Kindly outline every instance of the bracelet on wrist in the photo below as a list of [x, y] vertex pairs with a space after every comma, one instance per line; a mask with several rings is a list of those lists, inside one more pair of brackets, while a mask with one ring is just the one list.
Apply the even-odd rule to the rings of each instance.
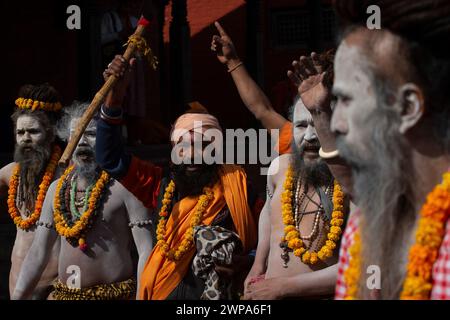
[[243, 62], [240, 62], [234, 66], [233, 67], [228, 69], [228, 73], [230, 73], [237, 69], [238, 68], [243, 65]]

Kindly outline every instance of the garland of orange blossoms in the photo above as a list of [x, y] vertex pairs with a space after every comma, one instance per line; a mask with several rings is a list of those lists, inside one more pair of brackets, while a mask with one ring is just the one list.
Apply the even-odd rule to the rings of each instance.
[[62, 212], [61, 205], [61, 189], [68, 176], [73, 170], [75, 166], [70, 166], [64, 173], [59, 180], [56, 188], [54, 202], [54, 214], [55, 228], [59, 235], [65, 237], [69, 241], [77, 240], [80, 250], [84, 251], [87, 249], [86, 240], [86, 233], [87, 229], [92, 223], [92, 219], [98, 208], [103, 191], [110, 179], [109, 174], [104, 171], [102, 171], [91, 192], [88, 202], [89, 204], [87, 209], [75, 223], [73, 223], [65, 218]]
[[[407, 269], [407, 274], [403, 284], [403, 289], [399, 297], [404, 300], [425, 300], [430, 298], [432, 287], [432, 268], [438, 256], [440, 247], [445, 235], [445, 229], [447, 221], [450, 215], [450, 172], [443, 174], [443, 182], [435, 187], [433, 191], [428, 194], [426, 201], [421, 210], [415, 237], [415, 244], [410, 248]], [[359, 235], [355, 240], [350, 251], [350, 263], [348, 268], [344, 275], [344, 279], [346, 283], [347, 291], [346, 299], [355, 299], [357, 293], [358, 279], [360, 275], [360, 267], [361, 263], [359, 255], [361, 245]]]
[[342, 232], [341, 227], [344, 221], [344, 214], [343, 209], [344, 199], [344, 195], [340, 186], [336, 180], [334, 181], [333, 198], [333, 207], [332, 218], [330, 222], [330, 229], [325, 244], [320, 248], [318, 252], [310, 251], [306, 250], [299, 231], [296, 227], [293, 212], [293, 191], [295, 174], [292, 166], [289, 166], [284, 184], [284, 190], [281, 197], [282, 207], [282, 216], [285, 227], [284, 231], [285, 233], [281, 243], [287, 243], [288, 248], [292, 250], [294, 255], [301, 258], [304, 263], [313, 265], [318, 262], [319, 259], [324, 261], [333, 255], [333, 251], [336, 247], [336, 243], [339, 239]]
[[41, 182], [39, 186], [38, 196], [35, 202], [35, 207], [33, 213], [26, 219], [22, 219], [21, 215], [16, 206], [16, 201], [17, 191], [19, 184], [20, 165], [19, 164], [14, 168], [12, 176], [10, 180], [8, 194], [8, 198], [7, 202], [8, 206], [8, 212], [16, 225], [23, 230], [27, 230], [33, 226], [39, 220], [44, 200], [48, 189], [53, 179], [61, 153], [61, 149], [57, 146], [55, 146]]
[[191, 220], [190, 224], [191, 228], [188, 229], [184, 235], [180, 245], [176, 248], [169, 248], [169, 246], [165, 239], [166, 237], [166, 220], [169, 214], [168, 213], [175, 189], [175, 184], [173, 179], [166, 188], [163, 200], [162, 201], [162, 206], [159, 213], [160, 219], [157, 228], [157, 245], [159, 245], [162, 251], [162, 255], [173, 261], [178, 261], [193, 245], [193, 240], [194, 228], [200, 224], [202, 220], [202, 217], [209, 203], [214, 197], [213, 191], [209, 188], [204, 188], [203, 190], [204, 194], [199, 197], [197, 204], [196, 211]]
[[44, 102], [30, 99], [22, 98], [17, 98], [15, 102], [16, 106], [20, 109], [30, 109], [33, 111], [38, 110], [36, 109], [47, 111], [58, 111], [63, 108], [60, 102], [51, 103], [49, 102]]

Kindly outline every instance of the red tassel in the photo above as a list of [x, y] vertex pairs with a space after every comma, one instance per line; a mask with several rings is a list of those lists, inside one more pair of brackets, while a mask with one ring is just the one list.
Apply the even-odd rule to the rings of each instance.
[[141, 26], [147, 27], [151, 25], [151, 21], [148, 20], [142, 16], [138, 22], [138, 25], [143, 25]]

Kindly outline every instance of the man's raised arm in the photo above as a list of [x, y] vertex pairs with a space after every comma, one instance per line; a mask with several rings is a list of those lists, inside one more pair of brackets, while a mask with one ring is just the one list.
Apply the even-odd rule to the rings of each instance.
[[122, 107], [127, 88], [130, 80], [130, 76], [134, 69], [135, 58], [127, 62], [122, 56], [117, 55], [105, 71], [103, 75], [105, 80], [113, 74], [120, 79], [115, 86], [109, 93], [104, 104], [101, 109], [100, 119], [97, 125], [96, 158], [97, 163], [136, 196], [148, 208], [153, 208], [155, 205], [162, 172], [161, 168], [155, 166], [149, 162], [141, 160], [125, 152], [121, 134]]
[[293, 83], [297, 86], [299, 95], [305, 106], [311, 113], [321, 147], [320, 155], [327, 163], [333, 175], [343, 187], [346, 193], [351, 193], [352, 186], [351, 173], [350, 169], [340, 157], [337, 153], [336, 140], [335, 134], [331, 130], [332, 102], [332, 95], [331, 91], [333, 75], [333, 57], [329, 52], [324, 54], [317, 54], [313, 52], [310, 57], [302, 56], [299, 60], [292, 63], [294, 71], [290, 70], [286, 73]]
[[262, 124], [267, 129], [281, 129], [287, 120], [273, 109], [269, 100], [262, 90], [250, 76], [242, 62], [237, 55], [233, 42], [219, 23], [215, 21], [215, 25], [220, 35], [214, 35], [212, 39], [211, 50], [215, 51], [220, 62], [228, 67], [228, 71], [231, 75], [240, 95], [241, 99], [249, 110]]

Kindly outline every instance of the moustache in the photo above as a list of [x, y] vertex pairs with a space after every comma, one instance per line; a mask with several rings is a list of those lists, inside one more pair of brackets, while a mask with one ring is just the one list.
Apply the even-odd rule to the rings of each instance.
[[34, 145], [30, 144], [22, 144], [17, 146], [18, 148], [21, 152], [36, 151], [36, 147], [35, 149]]
[[336, 146], [339, 152], [340, 157], [356, 172], [360, 171], [364, 166], [365, 162], [361, 157], [356, 150], [347, 144], [344, 137], [342, 136], [337, 136], [336, 139]]
[[311, 142], [306, 142], [302, 144], [301, 149], [302, 151], [309, 150], [318, 150], [320, 148], [320, 144], [319, 142], [309, 143]]
[[88, 147], [80, 147], [82, 148], [78, 148], [75, 153], [76, 156], [88, 156], [93, 157], [94, 155], [94, 150], [92, 148]]

